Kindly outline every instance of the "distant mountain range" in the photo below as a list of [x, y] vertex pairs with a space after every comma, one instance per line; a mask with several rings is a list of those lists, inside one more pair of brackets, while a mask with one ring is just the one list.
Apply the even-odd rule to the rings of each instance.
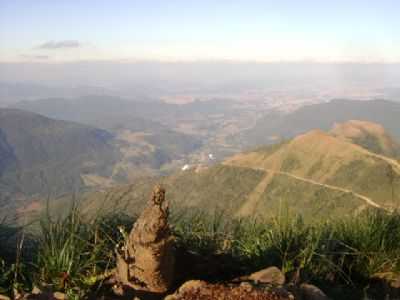
[[86, 96], [72, 99], [50, 98], [33, 101], [27, 101], [16, 103], [13, 107], [38, 113], [51, 118], [76, 122], [116, 132], [122, 130], [151, 133], [159, 136], [174, 132], [183, 133], [202, 141], [203, 147], [202, 151], [216, 153], [219, 158], [262, 145], [271, 144], [290, 138], [313, 129], [329, 130], [336, 123], [345, 122], [349, 120], [363, 120], [380, 124], [392, 133], [395, 137], [400, 139], [400, 126], [397, 120], [400, 113], [400, 102], [381, 100], [362, 101], [354, 100], [333, 100], [327, 103], [316, 104], [304, 106], [290, 113], [284, 113], [271, 110], [266, 111], [263, 116], [259, 117], [261, 112], [242, 107], [237, 103], [229, 100], [197, 101], [182, 105], [172, 104], [156, 101], [128, 101], [118, 97], [104, 96]]
[[280, 140], [285, 140], [314, 129], [329, 130], [336, 123], [345, 122], [349, 120], [363, 120], [380, 124], [391, 133], [395, 137], [400, 139], [400, 125], [399, 121], [400, 111], [400, 103], [383, 100], [360, 101], [354, 100], [333, 100], [327, 103], [308, 105], [288, 114], [273, 112], [267, 113], [265, 116], [258, 120], [255, 126], [243, 132], [239, 135], [231, 137], [232, 142], [241, 144], [245, 148], [250, 148], [258, 145], [275, 143]]
[[58, 85], [49, 86], [35, 83], [23, 82], [10, 82], [0, 81], [0, 106], [5, 105], [9, 105], [14, 104], [22, 100], [30, 100], [46, 98], [53, 97], [57, 95], [64, 95], [64, 97], [75, 97], [94, 94], [97, 94], [101, 95], [106, 93], [110, 93], [111, 91], [105, 88], [94, 86], [85, 86], [81, 85], [73, 86], [56, 86]]
[[195, 119], [210, 114], [228, 113], [235, 104], [231, 101], [196, 101], [186, 104], [179, 105], [175, 104], [171, 104], [159, 101], [130, 101], [119, 97], [107, 96], [86, 96], [72, 99], [60, 98], [49, 98], [32, 101], [24, 101], [16, 103], [12, 107], [29, 111], [44, 115], [48, 117], [62, 120], [73, 121], [102, 128], [111, 129], [124, 128], [138, 131], [147, 130], [167, 125], [171, 128], [183, 119]]

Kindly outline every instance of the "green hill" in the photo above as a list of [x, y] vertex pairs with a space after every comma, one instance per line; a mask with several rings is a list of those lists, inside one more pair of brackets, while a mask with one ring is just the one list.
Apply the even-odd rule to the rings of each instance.
[[14, 198], [19, 199], [31, 198], [40, 195], [50, 194], [54, 196], [79, 190], [84, 186], [81, 175], [92, 173], [107, 177], [112, 171], [112, 166], [120, 157], [119, 151], [112, 145], [114, 137], [106, 131], [70, 122], [57, 121], [33, 113], [12, 109], [0, 109], [0, 196], [3, 203], [8, 199]]
[[63, 195], [71, 195], [85, 191], [105, 188], [134, 181], [138, 178], [148, 175], [158, 175], [166, 173], [189, 154], [200, 146], [201, 142], [195, 137], [164, 128], [160, 125], [155, 132], [135, 132], [128, 129], [117, 130], [113, 132], [78, 123], [53, 119], [31, 112], [14, 109], [0, 109], [0, 205], [4, 208], [9, 207], [12, 211], [23, 212], [35, 211], [41, 208], [40, 201], [49, 197], [57, 198]]
[[317, 130], [313, 130], [284, 143], [236, 155], [227, 159], [223, 163], [210, 167], [194, 167], [190, 170], [178, 172], [173, 175], [158, 179], [154, 178], [141, 180], [132, 185], [117, 188], [106, 192], [87, 195], [83, 201], [86, 211], [95, 211], [101, 208], [107, 210], [120, 208], [126, 212], [134, 213], [141, 208], [153, 185], [157, 182], [161, 182], [166, 186], [168, 197], [174, 205], [183, 208], [213, 211], [217, 208], [225, 210], [236, 216], [252, 216], [269, 217], [287, 210], [295, 214], [301, 214], [307, 219], [334, 218], [338, 216], [356, 214], [368, 208], [392, 211], [400, 206], [400, 163], [389, 157], [378, 154], [333, 134]]
[[15, 164], [16, 160], [14, 156], [12, 149], [8, 143], [6, 139], [6, 137], [3, 131], [1, 129], [0, 132], [0, 176], [8, 169], [10, 168]]
[[[61, 98], [51, 98], [32, 101], [22, 101], [14, 105], [14, 107], [46, 116], [50, 118], [75, 122], [106, 130], [115, 136], [115, 146], [121, 150], [123, 156], [122, 160], [114, 171], [114, 179], [118, 181], [131, 181], [144, 174], [151, 175], [159, 175], [184, 163], [178, 160], [186, 159], [189, 154], [199, 149], [203, 145], [204, 137], [189, 133], [180, 132], [175, 130], [182, 120], [193, 120], [204, 114], [211, 113], [214, 109], [218, 112], [232, 106], [227, 103], [208, 103], [196, 102], [184, 105], [169, 104], [158, 101], [147, 101], [148, 99], [140, 101], [127, 100], [122, 98], [109, 96], [86, 96], [78, 98], [67, 99]], [[89, 177], [90, 184], [98, 182], [99, 178]]]
[[262, 194], [256, 194], [247, 201], [239, 213], [245, 215], [251, 214], [258, 211], [269, 211], [273, 206], [277, 209], [285, 205], [295, 212], [306, 212], [310, 216], [323, 213], [327, 216], [342, 212], [353, 213], [368, 207], [381, 207], [389, 210], [398, 207], [400, 203], [400, 187], [398, 183], [400, 179], [400, 166], [398, 162], [390, 158], [376, 154], [355, 144], [321, 131], [315, 130], [299, 136], [275, 149], [272, 153], [267, 153], [262, 150], [238, 155], [227, 160], [224, 164], [263, 170], [267, 172]]

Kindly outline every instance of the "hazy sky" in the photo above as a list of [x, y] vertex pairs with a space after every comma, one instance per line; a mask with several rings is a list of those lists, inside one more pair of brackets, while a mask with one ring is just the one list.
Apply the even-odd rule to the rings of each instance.
[[116, 0], [101, 1], [85, 0], [0, 0], [0, 61], [51, 61], [108, 60], [212, 60], [279, 61], [315, 61], [400, 62], [400, 0], [307, 0], [279, 0], [235, 1], [213, 0], [185, 1], [163, 0], [154, 1]]

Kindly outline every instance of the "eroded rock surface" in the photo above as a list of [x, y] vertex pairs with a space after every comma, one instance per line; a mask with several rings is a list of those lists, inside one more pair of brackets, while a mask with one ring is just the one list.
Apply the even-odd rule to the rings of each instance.
[[263, 287], [259, 286], [254, 286], [249, 283], [235, 284], [231, 284], [227, 285], [223, 284], [212, 284], [202, 281], [189, 281], [182, 285], [176, 293], [165, 298], [165, 300], [213, 300], [217, 299], [232, 300], [239, 300], [243, 299], [250, 300], [294, 300], [294, 297], [290, 293], [283, 289], [267, 286]]
[[124, 246], [117, 250], [117, 264], [116, 275], [117, 279], [122, 285], [130, 287], [136, 290], [147, 291], [157, 293], [164, 293], [170, 288], [174, 278], [174, 272], [175, 258], [173, 244], [173, 237], [171, 234], [168, 222], [169, 211], [168, 210], [168, 204], [165, 200], [165, 190], [160, 186], [156, 186], [154, 189], [148, 205], [138, 219], [128, 237]]

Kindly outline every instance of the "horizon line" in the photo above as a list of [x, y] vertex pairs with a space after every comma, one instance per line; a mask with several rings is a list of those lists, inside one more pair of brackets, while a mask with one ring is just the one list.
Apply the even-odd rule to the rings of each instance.
[[208, 63], [244, 64], [317, 64], [326, 65], [330, 64], [335, 65], [343, 65], [347, 64], [368, 65], [376, 64], [387, 65], [393, 65], [400, 64], [400, 60], [396, 61], [378, 60], [315, 60], [311, 59], [297, 60], [257, 60], [225, 59], [126, 59], [123, 58], [119, 59], [88, 59], [66, 60], [10, 60], [4, 61], [0, 60], [0, 64], [35, 64], [58, 65], [66, 64], [89, 63], [149, 63], [172, 64], [185, 64]]

